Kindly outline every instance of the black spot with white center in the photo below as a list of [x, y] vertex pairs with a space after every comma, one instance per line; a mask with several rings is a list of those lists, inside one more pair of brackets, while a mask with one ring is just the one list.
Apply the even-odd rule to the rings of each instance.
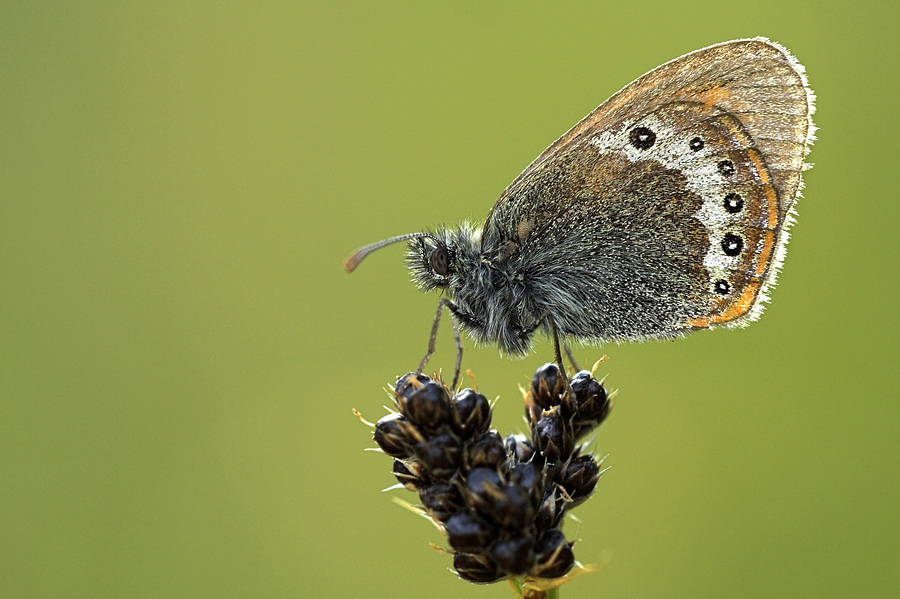
[[728, 233], [722, 238], [721, 245], [724, 253], [729, 256], [737, 256], [743, 248], [743, 241], [741, 237], [732, 233]]
[[642, 149], [648, 149], [653, 146], [656, 140], [656, 134], [649, 128], [641, 126], [642, 127], [636, 127], [630, 131], [630, 142], [635, 148]]
[[704, 147], [704, 143], [702, 139], [698, 137], [694, 137], [694, 138], [690, 140], [689, 145], [690, 149], [695, 152], [700, 150]]
[[730, 160], [724, 160], [718, 163], [717, 167], [720, 173], [724, 176], [732, 176], [735, 172], [735, 168], [734, 163]]
[[728, 193], [724, 199], [724, 207], [726, 211], [732, 214], [738, 213], [743, 209], [744, 202], [740, 195], [736, 193]]
[[730, 291], [730, 286], [727, 281], [723, 279], [724, 280], [719, 280], [715, 282], [714, 287], [716, 293], [723, 295], [727, 295]]

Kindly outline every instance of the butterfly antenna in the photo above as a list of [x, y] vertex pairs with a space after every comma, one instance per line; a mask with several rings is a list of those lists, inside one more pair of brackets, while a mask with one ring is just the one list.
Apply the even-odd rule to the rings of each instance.
[[353, 272], [364, 258], [374, 251], [391, 244], [419, 237], [433, 237], [431, 234], [419, 232], [421, 233], [413, 233], [394, 237], [367, 245], [357, 250], [348, 257], [343, 263], [345, 270], [349, 273]]

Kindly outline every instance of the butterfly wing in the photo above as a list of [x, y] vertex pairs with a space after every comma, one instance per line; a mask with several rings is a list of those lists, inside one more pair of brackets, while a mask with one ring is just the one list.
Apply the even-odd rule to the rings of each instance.
[[759, 315], [767, 286], [772, 283], [784, 252], [791, 209], [801, 186], [800, 176], [812, 137], [813, 96], [801, 67], [785, 49], [763, 38], [723, 43], [685, 55], [647, 73], [610, 98], [542, 153], [503, 193], [485, 223], [484, 246], [500, 248], [498, 259], [518, 260], [518, 267], [530, 275], [536, 305], [528, 311], [550, 310], [568, 334], [592, 340], [673, 336], [694, 328], [746, 323]]
[[737, 117], [769, 162], [782, 209], [790, 210], [800, 188], [800, 173], [815, 132], [811, 117], [814, 111], [814, 95], [807, 83], [803, 66], [782, 46], [763, 38], [725, 42], [692, 52], [662, 65], [642, 76], [612, 96], [551, 145], [508, 186], [512, 189], [520, 180], [550, 157], [586, 137], [611, 128], [661, 104], [669, 102], [700, 102], [717, 107]]

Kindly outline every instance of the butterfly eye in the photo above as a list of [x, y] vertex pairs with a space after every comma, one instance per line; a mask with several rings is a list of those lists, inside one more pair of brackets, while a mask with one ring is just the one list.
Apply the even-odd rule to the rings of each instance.
[[448, 275], [450, 258], [448, 248], [443, 245], [438, 245], [431, 255], [430, 262], [433, 271], [440, 276], [444, 276]]

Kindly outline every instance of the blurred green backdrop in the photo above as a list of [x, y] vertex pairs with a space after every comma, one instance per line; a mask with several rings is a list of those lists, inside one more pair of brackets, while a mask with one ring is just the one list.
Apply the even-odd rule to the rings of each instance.
[[[608, 384], [620, 390], [617, 406], [596, 444], [612, 469], [566, 529], [582, 562], [607, 561], [607, 569], [566, 586], [566, 597], [900, 597], [900, 451], [897, 354], [898, 256], [896, 13], [889, 3], [755, 1], [751, 3], [343, 3], [3, 3], [0, 7], [0, 319], [0, 597], [510, 597], [506, 586], [473, 587], [449, 574], [450, 558], [427, 547], [443, 541], [433, 526], [394, 505], [384, 488], [392, 484], [389, 458], [370, 452], [369, 430], [352, 417], [351, 406], [375, 420], [388, 400], [382, 389], [421, 358], [437, 298], [421, 296], [408, 282], [399, 247], [383, 250], [348, 277], [340, 261], [360, 244], [461, 219], [482, 220], [502, 189], [548, 144], [620, 87], [658, 64], [711, 43], [762, 34], [786, 45], [806, 67], [818, 98], [819, 136], [784, 271], [765, 317], [747, 330], [702, 332], [680, 341], [578, 349], [585, 364], [607, 352]], [[465, 359], [486, 395], [499, 398], [493, 422], [503, 433], [522, 429], [520, 385], [551, 355], [546, 341], [525, 361], [500, 360], [495, 349], [468, 344]], [[451, 368], [454, 344], [445, 325], [432, 366]]]

